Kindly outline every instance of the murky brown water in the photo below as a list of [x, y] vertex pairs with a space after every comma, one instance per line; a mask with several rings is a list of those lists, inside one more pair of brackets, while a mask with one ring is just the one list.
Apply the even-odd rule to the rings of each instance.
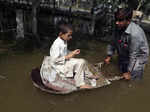
[[[150, 69], [150, 65], [147, 66], [144, 75], [144, 79], [139, 82], [134, 82], [118, 81], [113, 83], [112, 85], [97, 89], [94, 90], [77, 92], [67, 95], [54, 95], [43, 92], [33, 86], [29, 75], [33, 67], [38, 66], [42, 63], [43, 57], [45, 55], [40, 52], [35, 52], [31, 53], [16, 55], [11, 55], [3, 57], [0, 57], [0, 75], [6, 76], [6, 79], [0, 79], [0, 112], [143, 112], [149, 112], [150, 110], [150, 73], [149, 75]], [[83, 56], [91, 62], [103, 61], [105, 54], [105, 47], [103, 47], [99, 44], [94, 44], [95, 48], [89, 52], [82, 50], [84, 55]], [[97, 54], [94, 50], [99, 51]]]

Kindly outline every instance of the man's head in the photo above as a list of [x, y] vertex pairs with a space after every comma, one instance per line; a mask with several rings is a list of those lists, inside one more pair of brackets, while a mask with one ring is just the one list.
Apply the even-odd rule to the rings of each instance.
[[59, 27], [59, 37], [60, 37], [64, 40], [68, 41], [68, 40], [72, 39], [72, 34], [73, 30], [71, 26], [72, 25], [70, 25], [66, 23], [62, 23], [64, 24], [60, 24]]
[[133, 11], [129, 8], [121, 8], [123, 9], [119, 9], [115, 14], [115, 18], [117, 27], [120, 29], [126, 29], [126, 27], [130, 24], [132, 17]]

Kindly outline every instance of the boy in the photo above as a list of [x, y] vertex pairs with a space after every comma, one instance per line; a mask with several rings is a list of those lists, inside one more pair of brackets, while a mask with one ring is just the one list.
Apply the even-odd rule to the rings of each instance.
[[[50, 55], [49, 59], [48, 59], [44, 62], [43, 63], [41, 69], [41, 77], [49, 82], [52, 82], [56, 80], [57, 74], [62, 78], [74, 78], [75, 83], [76, 87], [83, 88], [91, 88], [92, 86], [88, 84], [86, 84], [84, 78], [86, 77], [94, 79], [97, 79], [98, 77], [99, 76], [94, 76], [89, 70], [87, 66], [86, 61], [83, 59], [79, 59], [73, 58], [74, 56], [79, 54], [80, 53], [80, 49], [77, 49], [71, 52], [68, 51], [67, 47], [67, 43], [72, 37], [72, 29], [70, 25], [66, 24], [61, 24], [59, 27], [59, 35], [57, 39], [55, 40], [50, 49]], [[45, 68], [49, 67], [49, 70], [45, 69]], [[46, 84], [44, 80], [42, 82]], [[49, 64], [46, 64], [47, 63]]]

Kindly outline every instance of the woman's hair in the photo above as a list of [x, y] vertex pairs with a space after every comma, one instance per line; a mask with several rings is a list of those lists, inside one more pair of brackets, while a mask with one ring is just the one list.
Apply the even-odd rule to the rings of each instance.
[[132, 19], [133, 11], [131, 8], [120, 8], [122, 9], [117, 9], [119, 10], [115, 13], [115, 17], [116, 21], [119, 20], [126, 20], [130, 21]]
[[58, 23], [58, 32], [64, 34], [71, 30], [72, 31], [73, 30], [71, 25], [66, 22], [62, 21]]

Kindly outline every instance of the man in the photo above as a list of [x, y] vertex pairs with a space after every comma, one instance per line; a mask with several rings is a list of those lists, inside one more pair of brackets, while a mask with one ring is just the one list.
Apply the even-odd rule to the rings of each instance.
[[119, 66], [120, 70], [124, 77], [124, 78], [128, 80], [133, 79], [141, 79], [143, 74], [145, 64], [147, 63], [149, 54], [149, 48], [147, 40], [144, 32], [140, 26], [131, 21], [133, 12], [131, 9], [127, 8], [125, 9], [120, 9], [115, 13], [116, 25], [116, 29], [113, 35], [112, 42], [109, 46], [108, 44], [107, 55], [108, 55], [105, 60], [105, 63], [109, 63], [111, 59], [114, 53], [116, 49], [118, 54]]

